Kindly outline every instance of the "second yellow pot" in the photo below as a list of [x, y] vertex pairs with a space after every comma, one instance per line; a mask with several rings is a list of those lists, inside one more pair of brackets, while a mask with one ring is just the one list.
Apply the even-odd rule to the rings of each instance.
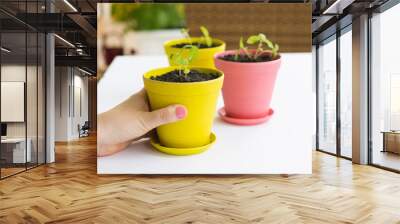
[[[226, 43], [221, 40], [212, 38], [212, 42], [217, 44], [219, 46], [209, 48], [205, 48], [199, 49], [199, 51], [197, 57], [191, 62], [190, 66], [200, 67], [215, 68], [214, 62], [214, 58], [213, 58], [216, 53], [219, 53], [225, 51]], [[173, 55], [181, 51], [183, 49], [179, 48], [173, 47], [175, 45], [185, 43], [191, 43], [202, 42], [201, 38], [183, 38], [181, 39], [173, 40], [165, 42], [164, 45], [165, 51], [168, 57], [169, 63], [172, 66], [176, 66], [175, 62], [172, 59], [172, 55]], [[184, 51], [189, 51], [189, 49], [184, 49]]]
[[[157, 134], [161, 145], [166, 147], [178, 149], [180, 153], [171, 153], [183, 155], [196, 153], [190, 148], [203, 146], [210, 143], [211, 131], [213, 120], [215, 115], [217, 99], [223, 83], [223, 73], [215, 69], [191, 67], [205, 72], [216, 72], [220, 74], [219, 78], [207, 81], [183, 83], [167, 82], [149, 79], [153, 76], [158, 76], [177, 69], [177, 67], [171, 67], [161, 68], [152, 70], [143, 75], [144, 85], [148, 95], [151, 108], [153, 110], [159, 109], [174, 104], [180, 104], [185, 106], [188, 112], [187, 117], [180, 121], [174, 123], [163, 125], [157, 128]], [[185, 154], [185, 148], [189, 151]]]

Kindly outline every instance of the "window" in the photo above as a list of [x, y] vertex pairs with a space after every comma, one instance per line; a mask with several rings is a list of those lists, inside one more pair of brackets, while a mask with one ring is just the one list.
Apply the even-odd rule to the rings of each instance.
[[318, 49], [318, 61], [319, 65], [318, 74], [318, 141], [318, 149], [324, 151], [331, 153], [336, 153], [336, 41], [334, 36], [331, 41], [321, 44]]
[[342, 156], [350, 158], [352, 157], [352, 35], [351, 26], [348, 26], [343, 32], [340, 37], [340, 123], [340, 141], [341, 145], [340, 150]]
[[[0, 88], [1, 92], [0, 103], [2, 137], [0, 147], [0, 177], [1, 179], [45, 163], [45, 61], [46, 57], [45, 46], [45, 35], [37, 30], [28, 26], [22, 22], [5, 13], [0, 12], [0, 45], [1, 49], [0, 66]], [[42, 1], [34, 1], [32, 2], [20, 1], [16, 10], [22, 16], [27, 13], [39, 13], [44, 2]], [[0, 7], [10, 5], [15, 5], [15, 2], [0, 2]]]
[[400, 6], [399, 4], [381, 13], [373, 15], [371, 22], [371, 35], [372, 43], [371, 56], [372, 60], [371, 83], [371, 94], [370, 102], [371, 106], [370, 117], [371, 122], [370, 131], [372, 146], [370, 154], [370, 159], [372, 164], [396, 170], [400, 170], [400, 66], [398, 54], [400, 51], [400, 46], [398, 42], [400, 35], [398, 31], [398, 21], [400, 21]]

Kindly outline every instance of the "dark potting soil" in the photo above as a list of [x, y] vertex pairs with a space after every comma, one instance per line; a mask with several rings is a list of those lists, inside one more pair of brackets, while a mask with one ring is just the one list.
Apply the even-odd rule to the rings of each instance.
[[184, 70], [174, 70], [159, 76], [154, 76], [150, 77], [150, 79], [155, 80], [169, 82], [197, 82], [206, 81], [218, 78], [221, 75], [218, 73], [207, 73], [201, 72], [197, 70], [190, 70], [190, 72], [189, 73], [185, 75], [183, 71]]
[[238, 60], [235, 60], [235, 55], [233, 54], [229, 54], [227, 55], [222, 56], [224, 57], [220, 57], [220, 59], [228, 61], [239, 62], [245, 63], [256, 62], [266, 62], [271, 61], [273, 60], [270, 55], [262, 55], [258, 57], [255, 59], [252, 57], [248, 57], [247, 55], [239, 54], [238, 56]]
[[210, 47], [204, 43], [200, 43], [194, 42], [192, 44], [188, 43], [182, 43], [174, 45], [171, 47], [178, 48], [182, 48], [186, 45], [192, 45], [196, 46], [200, 49], [208, 48], [212, 48], [215, 47], [220, 46], [220, 44], [212, 43], [212, 46]]

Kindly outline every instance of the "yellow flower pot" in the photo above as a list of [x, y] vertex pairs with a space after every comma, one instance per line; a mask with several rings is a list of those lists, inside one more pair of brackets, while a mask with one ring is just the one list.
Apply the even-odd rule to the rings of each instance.
[[[215, 43], [220, 44], [216, 47], [199, 49], [198, 55], [197, 56], [190, 64], [191, 66], [200, 67], [215, 68], [213, 56], [217, 53], [219, 53], [225, 51], [226, 44], [222, 40], [216, 39], [213, 38], [212, 40], [214, 44]], [[164, 45], [165, 51], [168, 57], [169, 63], [172, 66], [176, 66], [175, 62], [171, 59], [171, 55], [173, 55], [182, 50], [181, 48], [172, 47], [175, 45], [185, 43], [189, 43], [190, 41], [195, 42], [200, 42], [203, 40], [202, 39], [198, 37], [199, 38], [186, 38], [168, 41], [164, 43]], [[189, 49], [184, 49], [184, 51], [189, 51]]]
[[170, 82], [166, 82], [150, 79], [150, 77], [162, 75], [179, 68], [172, 66], [152, 70], [143, 75], [144, 85], [149, 98], [151, 110], [159, 109], [172, 104], [180, 104], [186, 106], [188, 113], [186, 118], [177, 122], [160, 126], [156, 129], [159, 143], [158, 147], [152, 143], [158, 150], [171, 154], [180, 155], [186, 155], [198, 153], [204, 151], [211, 144], [215, 141], [215, 135], [211, 134], [211, 130], [215, 114], [217, 99], [223, 84], [223, 73], [214, 69], [207, 68], [189, 67], [208, 72], [216, 72], [220, 73], [220, 77], [209, 81], [182, 83]]

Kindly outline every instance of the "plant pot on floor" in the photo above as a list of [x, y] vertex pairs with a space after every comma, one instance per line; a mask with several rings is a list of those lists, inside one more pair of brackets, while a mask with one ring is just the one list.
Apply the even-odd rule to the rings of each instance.
[[194, 82], [168, 82], [151, 79], [151, 77], [156, 77], [178, 69], [178, 67], [170, 66], [172, 67], [161, 68], [152, 70], [143, 75], [144, 85], [148, 95], [151, 109], [152, 110], [160, 109], [173, 104], [180, 104], [185, 106], [187, 110], [187, 115], [184, 119], [177, 122], [160, 126], [156, 130], [158, 139], [152, 139], [152, 145], [158, 150], [169, 154], [180, 155], [188, 155], [202, 152], [208, 148], [215, 140], [215, 135], [211, 133], [212, 126], [215, 113], [217, 100], [223, 81], [224, 75], [218, 70], [206, 68], [188, 67], [191, 69], [215, 74], [217, 78], [206, 81]]
[[[216, 67], [224, 73], [225, 77], [224, 83], [222, 91], [224, 102], [224, 108], [221, 108], [219, 112], [223, 120], [232, 123], [242, 125], [251, 125], [266, 122], [272, 116], [273, 111], [270, 105], [279, 68], [280, 68], [281, 60], [280, 56], [274, 60], [262, 62], [242, 62], [230, 61], [222, 59], [225, 55], [235, 55], [237, 51], [225, 51], [214, 56]], [[253, 53], [255, 51], [249, 51]], [[270, 52], [265, 53], [270, 54]]]
[[[224, 51], [226, 46], [225, 42], [221, 40], [212, 38], [213, 47], [204, 48], [199, 48], [198, 54], [196, 58], [190, 63], [191, 66], [200, 67], [215, 68], [213, 56], [216, 54]], [[179, 53], [183, 49], [180, 47], [176, 47], [177, 44], [182, 46], [186, 44], [195, 43], [203, 43], [202, 38], [183, 38], [181, 39], [171, 40], [164, 43], [164, 48], [171, 66], [176, 66], [175, 62], [172, 59], [172, 55]]]

